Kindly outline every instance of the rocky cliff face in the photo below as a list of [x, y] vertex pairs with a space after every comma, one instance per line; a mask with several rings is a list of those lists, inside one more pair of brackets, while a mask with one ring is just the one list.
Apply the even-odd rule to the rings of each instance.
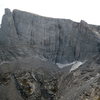
[[[70, 20], [62, 19], [58, 19], [48, 18], [25, 12], [17, 10], [15, 10], [12, 12], [11, 13], [9, 9], [6, 9], [3, 18], [0, 31], [0, 44], [4, 46], [8, 46], [7, 50], [6, 51], [8, 52], [3, 51], [6, 55], [7, 52], [7, 56], [13, 54], [12, 56], [16, 57], [19, 55], [28, 55], [33, 54], [33, 52], [46, 58], [51, 61], [56, 62], [54, 63], [61, 62], [71, 62], [75, 60], [84, 60], [99, 52], [100, 46], [99, 47], [100, 39], [99, 41], [100, 35], [99, 37], [100, 28], [99, 26], [95, 26], [87, 24], [86, 22], [82, 21], [79, 23], [74, 22]], [[10, 49], [9, 51], [9, 46], [10, 46], [15, 49]], [[1, 55], [1, 59], [3, 60], [4, 59]], [[1, 50], [0, 54], [1, 53], [3, 52]]]
[[[44, 17], [26, 12], [17, 10], [10, 11], [9, 9], [5, 9], [5, 13], [3, 17], [1, 26], [0, 31], [0, 100], [100, 100], [100, 26], [91, 25], [82, 20], [80, 23], [78, 23], [68, 19], [60, 19], [50, 18]], [[57, 63], [64, 66], [61, 70], [55, 63]]]

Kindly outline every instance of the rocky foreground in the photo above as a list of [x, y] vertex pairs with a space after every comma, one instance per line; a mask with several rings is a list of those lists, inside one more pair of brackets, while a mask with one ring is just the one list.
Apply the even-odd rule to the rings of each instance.
[[0, 30], [0, 100], [100, 100], [100, 26], [92, 25], [88, 24], [84, 21], [79, 22], [81, 23], [74, 22], [68, 19], [59, 19], [43, 17], [38, 15], [22, 11], [16, 10], [14, 9], [12, 13], [9, 9], [5, 9], [5, 13], [2, 19], [2, 22]]

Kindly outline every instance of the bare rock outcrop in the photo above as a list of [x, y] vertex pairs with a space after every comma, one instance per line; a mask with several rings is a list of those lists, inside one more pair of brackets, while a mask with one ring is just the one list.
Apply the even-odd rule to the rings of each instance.
[[[19, 55], [21, 56], [25, 54], [26, 55], [31, 55], [34, 53], [33, 52], [46, 58], [50, 61], [52, 61], [56, 63], [59, 62], [63, 63], [66, 62], [71, 62], [75, 60], [84, 60], [90, 58], [92, 55], [97, 54], [100, 50], [100, 34], [99, 36], [100, 31], [100, 27], [98, 26], [90, 25], [83, 21], [82, 21], [79, 23], [74, 22], [68, 19], [57, 19], [44, 17], [37, 15], [29, 13], [23, 11], [15, 10], [12, 12], [11, 13], [9, 9], [6, 9], [3, 18], [0, 31], [0, 44], [7, 45], [14, 47], [15, 48], [10, 51], [11, 50], [7, 50], [7, 55], [9, 55], [13, 54], [12, 56], [18, 57], [16, 56]], [[6, 53], [4, 49], [5, 55]], [[2, 56], [1, 59], [3, 59]]]

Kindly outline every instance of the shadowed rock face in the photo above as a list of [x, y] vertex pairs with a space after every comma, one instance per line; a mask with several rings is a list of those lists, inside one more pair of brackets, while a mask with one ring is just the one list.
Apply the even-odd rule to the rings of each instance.
[[[4, 46], [8, 46], [6, 50], [3, 48], [1, 49], [4, 49], [0, 51], [1, 55], [0, 57], [2, 61], [13, 57], [15, 58], [18, 56], [28, 55], [32, 55], [34, 53], [33, 52], [46, 58], [50, 61], [52, 61], [56, 63], [59, 62], [71, 62], [75, 60], [84, 60], [90, 57], [94, 54], [98, 53], [100, 48], [99, 40], [100, 36], [99, 34], [100, 30], [100, 27], [87, 24], [86, 22], [82, 21], [79, 23], [77, 23], [67, 19], [56, 19], [44, 17], [29, 13], [17, 10], [15, 10], [12, 12], [11, 13], [9, 9], [5, 9], [5, 14], [3, 17], [3, 18], [0, 31], [0, 44]], [[6, 55], [6, 58], [2, 56], [2, 53]], [[9, 48], [11, 45], [12, 49]]]
[[[0, 100], [100, 100], [100, 43], [100, 26], [91, 25], [86, 23], [87, 22], [81, 21], [80, 23], [74, 22], [68, 19], [60, 19], [50, 18], [44, 17], [26, 12], [17, 10], [10, 11], [9, 9], [5, 9], [5, 13], [3, 17], [1, 26], [0, 31]], [[55, 63], [61, 63], [66, 65], [67, 67], [60, 69]], [[75, 70], [70, 69], [75, 65]], [[74, 65], [76, 60], [78, 62]], [[82, 64], [77, 64], [80, 62]], [[64, 64], [67, 62], [68, 64]]]

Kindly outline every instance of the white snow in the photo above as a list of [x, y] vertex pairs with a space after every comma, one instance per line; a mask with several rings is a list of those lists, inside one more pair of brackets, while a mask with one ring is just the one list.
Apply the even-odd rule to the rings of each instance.
[[2, 61], [0, 64], [1, 65], [6, 63], [10, 63], [7, 61]]
[[80, 61], [76, 61], [75, 64], [73, 64], [70, 70], [70, 72], [78, 68], [80, 68], [78, 67], [84, 63]]
[[71, 63], [62, 64], [60, 63], [56, 63], [56, 64], [59, 68], [63, 68], [68, 66], [71, 65], [75, 64], [75, 62], [73, 62]]
[[70, 68], [70, 72], [76, 69], [86, 61], [83, 62], [79, 61], [75, 61], [71, 63], [62, 64], [60, 63], [56, 63], [56, 64], [59, 68], [63, 68], [68, 66], [71, 65], [72, 65], [71, 70]]

